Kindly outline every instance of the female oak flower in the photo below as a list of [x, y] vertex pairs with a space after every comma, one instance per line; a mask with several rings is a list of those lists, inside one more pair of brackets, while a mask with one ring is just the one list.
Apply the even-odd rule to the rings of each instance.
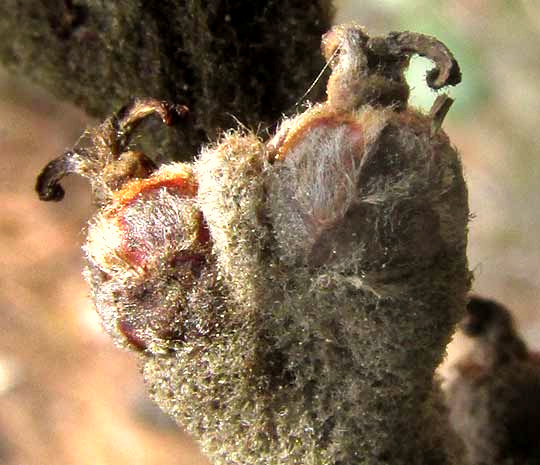
[[141, 357], [144, 375], [155, 400], [199, 438], [205, 451], [219, 464], [340, 464], [385, 463], [398, 464], [445, 463], [446, 457], [435, 431], [425, 426], [435, 413], [430, 409], [431, 377], [463, 305], [469, 281], [465, 251], [468, 210], [459, 157], [440, 127], [451, 100], [441, 96], [429, 116], [407, 107], [408, 89], [403, 73], [411, 54], [418, 53], [434, 60], [436, 66], [428, 75], [428, 83], [433, 89], [460, 82], [459, 67], [449, 51], [436, 39], [413, 33], [397, 33], [370, 39], [361, 27], [354, 25], [337, 26], [323, 37], [323, 53], [333, 69], [328, 85], [328, 100], [282, 122], [275, 135], [265, 142], [251, 132], [230, 131], [214, 144], [202, 148], [194, 163], [168, 163], [157, 169], [146, 156], [128, 150], [129, 134], [136, 122], [155, 111], [166, 122], [183, 110], [154, 100], [137, 100], [92, 132], [88, 148], [71, 151], [48, 165], [39, 177], [37, 189], [43, 199], [60, 199], [58, 180], [72, 171], [90, 177], [100, 209], [91, 221], [84, 249], [87, 261], [86, 277], [104, 326], [118, 344], [136, 349]]

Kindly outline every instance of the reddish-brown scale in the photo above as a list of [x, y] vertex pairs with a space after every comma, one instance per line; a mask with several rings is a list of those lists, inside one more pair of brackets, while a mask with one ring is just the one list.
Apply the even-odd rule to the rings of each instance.
[[125, 218], [124, 213], [129, 206], [135, 199], [132, 199], [130, 202], [125, 204], [120, 212], [114, 218], [118, 224], [121, 231], [123, 231], [122, 238], [122, 244], [120, 250], [122, 254], [127, 260], [131, 264], [141, 268], [146, 269], [146, 265], [148, 261], [147, 250], [139, 244], [134, 242], [130, 233], [131, 227]]
[[[183, 197], [192, 198], [196, 196], [198, 187], [190, 171], [186, 170], [178, 172], [177, 171], [158, 173], [146, 179], [135, 180], [127, 184], [119, 191], [115, 195], [115, 199], [116, 207], [113, 207], [111, 216], [118, 224], [120, 230], [125, 231], [122, 240], [123, 244], [121, 249], [127, 261], [136, 266], [144, 269], [150, 260], [143, 244], [134, 244], [129, 234], [130, 226], [126, 221], [124, 213], [135, 201], [150, 195], [163, 187], [176, 192], [180, 198]], [[204, 238], [204, 234], [199, 233], [199, 236]], [[208, 241], [207, 239], [199, 242], [204, 243]]]
[[122, 238], [122, 244], [121, 248], [122, 254], [130, 264], [134, 265], [140, 268], [145, 269], [148, 262], [148, 254], [146, 250], [138, 244], [134, 244], [132, 239], [129, 233], [129, 226], [125, 221], [123, 216], [119, 216], [117, 219], [121, 225], [121, 229], [125, 232]]
[[[115, 215], [115, 221], [119, 224], [119, 228], [123, 231], [121, 252], [130, 263], [138, 267], [145, 269], [153, 257], [148, 255], [148, 251], [144, 244], [134, 240], [130, 232], [132, 228], [126, 219], [124, 214], [133, 202], [140, 197], [144, 197], [151, 194], [165, 186], [160, 184], [159, 186], [146, 189], [140, 192], [140, 194], [124, 204], [122, 209]], [[208, 231], [204, 232], [204, 226], [200, 223], [204, 221], [201, 212], [200, 217], [199, 229], [197, 235], [198, 243], [203, 244], [208, 243], [209, 235]], [[173, 187], [167, 186], [167, 188], [177, 190], [176, 186]], [[180, 198], [185, 196], [179, 193]]]
[[275, 159], [279, 160], [283, 159], [286, 155], [294, 146], [305, 138], [307, 132], [315, 128], [320, 127], [331, 129], [344, 125], [348, 126], [351, 130], [351, 139], [355, 146], [363, 146], [364, 142], [362, 126], [350, 116], [345, 116], [331, 113], [324, 116], [316, 117], [310, 120], [299, 129], [296, 130], [286, 138], [282, 145], [278, 147]]
[[199, 215], [199, 228], [197, 237], [198, 241], [201, 245], [205, 245], [209, 243], [210, 239], [210, 231], [209, 231], [207, 223], [204, 217], [202, 212], [200, 212]]
[[139, 195], [156, 190], [163, 187], [177, 190], [181, 196], [191, 198], [196, 196], [198, 187], [196, 181], [192, 178], [176, 176], [172, 177], [161, 176], [157, 176], [133, 181], [127, 184], [119, 191], [115, 194], [114, 199], [120, 208], [124, 207], [136, 199]]
[[[138, 243], [134, 241], [130, 233], [130, 226], [121, 212], [115, 219], [120, 225], [120, 229], [125, 232], [122, 239], [122, 245], [121, 250], [126, 259], [132, 264], [141, 268], [146, 269], [153, 256], [148, 257], [148, 252], [143, 244]], [[177, 257], [172, 260], [176, 263], [179, 262], [191, 262], [194, 270], [199, 269], [201, 263], [206, 261], [204, 253], [193, 253], [185, 252], [181, 258]], [[197, 245], [204, 246], [209, 243], [210, 237], [209, 231], [204, 221], [202, 213], [199, 214], [199, 227], [197, 235]]]
[[130, 345], [135, 349], [139, 351], [143, 351], [147, 349], [147, 345], [145, 341], [141, 337], [137, 335], [136, 328], [130, 323], [124, 320], [119, 320], [117, 324], [118, 330], [123, 334]]

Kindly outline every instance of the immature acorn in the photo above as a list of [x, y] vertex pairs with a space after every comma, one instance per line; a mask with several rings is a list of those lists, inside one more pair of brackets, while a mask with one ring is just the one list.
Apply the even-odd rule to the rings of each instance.
[[60, 199], [58, 182], [65, 173], [78, 172], [91, 178], [101, 208], [90, 224], [84, 248], [88, 266], [85, 274], [104, 326], [118, 344], [138, 350], [152, 397], [196, 436], [215, 464], [438, 464], [448, 463], [437, 432], [425, 426], [434, 414], [429, 408], [433, 373], [464, 304], [469, 281], [466, 257], [467, 196], [458, 155], [440, 127], [451, 100], [439, 97], [430, 116], [407, 107], [408, 88], [403, 73], [412, 52], [432, 58], [437, 65], [428, 75], [428, 83], [433, 89], [460, 82], [459, 67], [448, 50], [434, 38], [412, 33], [393, 33], [383, 38], [369, 38], [361, 27], [351, 24], [336, 27], [323, 37], [323, 52], [333, 69], [328, 85], [328, 101], [283, 122], [275, 135], [266, 142], [249, 132], [228, 132], [214, 145], [204, 147], [193, 164], [166, 164], [158, 169], [143, 155], [128, 151], [129, 133], [134, 122], [155, 111], [166, 121], [177, 109], [154, 100], [138, 100], [94, 131], [89, 149], [72, 151], [48, 165], [38, 179], [37, 190], [46, 201]]
[[472, 296], [467, 306], [467, 313], [460, 325], [461, 331], [473, 341], [472, 349], [453, 365], [451, 378], [447, 382], [446, 393], [452, 426], [464, 442], [470, 465], [532, 465], [540, 463], [540, 445], [538, 441], [538, 432], [540, 428], [540, 354], [529, 351], [525, 343], [516, 331], [511, 314], [504, 306], [494, 301], [476, 296]]

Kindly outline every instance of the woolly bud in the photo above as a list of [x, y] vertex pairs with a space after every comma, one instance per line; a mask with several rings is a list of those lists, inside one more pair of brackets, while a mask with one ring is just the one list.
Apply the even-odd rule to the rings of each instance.
[[[211, 245], [203, 216], [195, 201], [197, 186], [189, 166], [182, 164], [165, 165], [148, 178], [130, 182], [114, 194], [111, 202], [99, 212], [90, 224], [84, 249], [88, 266], [86, 276], [92, 288], [92, 294], [105, 329], [112, 334], [117, 343], [152, 352], [164, 351], [193, 338], [204, 336], [216, 330], [217, 321], [211, 310], [220, 305], [208, 296], [215, 284], [215, 275], [212, 271]], [[207, 314], [193, 313], [193, 309], [201, 306], [209, 307]]]
[[[407, 33], [371, 39], [356, 25], [337, 26], [325, 36], [323, 49], [332, 66], [327, 101], [283, 122], [275, 136], [265, 143], [251, 133], [229, 132], [218, 142], [203, 149], [194, 164], [170, 164], [148, 173], [141, 164], [119, 163], [127, 151], [126, 133], [113, 124], [101, 125], [86, 157], [67, 157], [41, 174], [38, 189], [43, 198], [57, 198], [58, 179], [67, 172], [95, 173], [102, 207], [90, 224], [85, 250], [88, 266], [86, 276], [105, 328], [119, 344], [139, 350], [151, 394], [160, 405], [195, 435], [215, 464], [253, 465], [387, 463], [394, 465], [448, 462], [440, 440], [446, 429], [434, 421], [432, 377], [464, 302], [469, 283], [466, 256], [467, 195], [458, 155], [440, 127], [451, 100], [439, 99], [429, 116], [407, 108], [408, 87], [402, 73], [411, 53], [420, 53], [437, 61], [428, 83], [434, 86], [458, 83], [459, 69], [447, 49], [433, 38]], [[151, 109], [164, 117], [175, 107], [148, 101], [130, 106], [112, 121], [136, 121]], [[115, 176], [105, 175], [110, 165]]]

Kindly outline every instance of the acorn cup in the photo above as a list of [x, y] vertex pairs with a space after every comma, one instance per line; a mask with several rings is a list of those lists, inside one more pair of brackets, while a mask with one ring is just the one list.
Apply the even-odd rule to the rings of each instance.
[[351, 24], [334, 27], [323, 39], [323, 52], [333, 71], [328, 83], [328, 100], [282, 122], [275, 135], [265, 142], [249, 131], [229, 131], [216, 143], [203, 148], [194, 163], [170, 163], [156, 169], [147, 157], [128, 150], [129, 134], [136, 122], [156, 111], [165, 122], [183, 110], [152, 100], [137, 100], [95, 130], [85, 151], [75, 149], [48, 165], [39, 177], [37, 189], [44, 200], [59, 200], [59, 178], [75, 171], [91, 179], [100, 208], [90, 223], [84, 248], [87, 264], [86, 277], [104, 327], [118, 345], [136, 350], [152, 398], [192, 433], [215, 464], [275, 465], [296, 464], [448, 464], [451, 460], [441, 442], [447, 426], [431, 396], [433, 374], [464, 305], [470, 279], [466, 258], [467, 194], [458, 155], [440, 126], [452, 100], [441, 95], [428, 116], [407, 106], [409, 90], [403, 74], [411, 55], [417, 53], [436, 62], [426, 81], [434, 89], [460, 82], [459, 66], [445, 46], [433, 38], [408, 32], [370, 39], [361, 27]]

